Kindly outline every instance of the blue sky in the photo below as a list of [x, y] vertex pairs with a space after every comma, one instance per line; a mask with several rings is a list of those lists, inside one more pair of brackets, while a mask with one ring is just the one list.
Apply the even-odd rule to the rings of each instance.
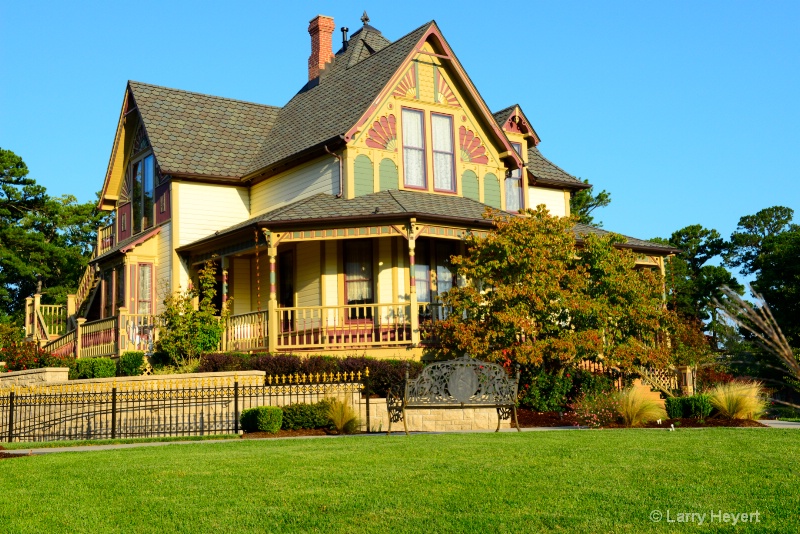
[[542, 139], [541, 152], [565, 170], [611, 192], [613, 203], [597, 215], [606, 228], [642, 238], [666, 235], [695, 222], [729, 235], [741, 216], [775, 204], [800, 209], [800, 2], [614, 2], [439, 2], [238, 2], [25, 2], [0, 0], [0, 146], [23, 156], [33, 176], [53, 194], [74, 194], [81, 201], [91, 200], [102, 185], [127, 79], [273, 105], [283, 105], [305, 83], [309, 51], [308, 21], [319, 13], [333, 16], [337, 25], [357, 29], [363, 9], [387, 38], [393, 40], [434, 18], [491, 109], [520, 103]]

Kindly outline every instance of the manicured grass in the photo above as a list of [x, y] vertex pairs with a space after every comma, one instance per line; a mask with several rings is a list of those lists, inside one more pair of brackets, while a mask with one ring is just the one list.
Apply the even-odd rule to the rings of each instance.
[[24, 442], [4, 443], [0, 442], [0, 446], [8, 450], [25, 450], [45, 448], [57, 448], [102, 445], [127, 444], [143, 443], [166, 442], [187, 442], [230, 439], [239, 439], [239, 436], [234, 434], [224, 434], [222, 435], [194, 436], [166, 437], [138, 438], [110, 439], [98, 440], [81, 440], [41, 442]]
[[[760, 524], [737, 524], [736, 531], [796, 532], [800, 527], [800, 501], [796, 495], [800, 468], [800, 435], [797, 430], [720, 428], [692, 431], [618, 430], [392, 436], [357, 436], [327, 439], [275, 440], [176, 445], [84, 453], [66, 453], [0, 460], [0, 531], [5, 532], [349, 532], [614, 532], [685, 531], [698, 526], [665, 522], [667, 510], [674, 520], [679, 512], [722, 513], [759, 512]], [[702, 531], [730, 531], [731, 525], [707, 519]], [[656, 524], [649, 519], [652, 510], [660, 510], [665, 517]]]

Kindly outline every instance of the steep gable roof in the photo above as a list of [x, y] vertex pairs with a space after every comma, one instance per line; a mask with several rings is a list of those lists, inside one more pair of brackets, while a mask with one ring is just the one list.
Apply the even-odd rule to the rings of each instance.
[[380, 92], [387, 84], [424, 34], [435, 23], [431, 21], [348, 68], [334, 66], [330, 71], [322, 74], [319, 84], [309, 83], [280, 110], [270, 136], [262, 143], [258, 152], [249, 165], [251, 174], [277, 163], [297, 153], [338, 139], [354, 125]]
[[129, 87], [142, 119], [156, 158], [163, 173], [215, 177], [240, 178], [247, 170], [248, 164], [258, 152], [258, 147], [271, 131], [280, 108], [152, 85], [129, 80]]

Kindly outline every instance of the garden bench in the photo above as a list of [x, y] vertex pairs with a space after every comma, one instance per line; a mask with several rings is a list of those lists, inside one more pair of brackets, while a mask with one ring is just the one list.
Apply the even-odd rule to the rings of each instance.
[[387, 394], [387, 404], [389, 419], [388, 436], [391, 432], [392, 423], [402, 421], [407, 436], [406, 411], [417, 409], [437, 409], [496, 408], [498, 415], [497, 432], [502, 421], [512, 417], [515, 425], [520, 432], [517, 418], [516, 405], [520, 374], [518, 367], [514, 379], [498, 364], [476, 360], [467, 355], [456, 359], [434, 363], [425, 367], [419, 377], [410, 380], [407, 369], [401, 395], [396, 394], [393, 387]]

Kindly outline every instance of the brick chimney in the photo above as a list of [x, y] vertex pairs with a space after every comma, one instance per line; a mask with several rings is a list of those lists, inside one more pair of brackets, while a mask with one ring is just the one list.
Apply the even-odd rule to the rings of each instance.
[[334, 55], [332, 48], [332, 37], [335, 27], [333, 18], [321, 15], [319, 15], [311, 20], [308, 29], [311, 39], [311, 54], [308, 61], [308, 77], [309, 81], [319, 76], [322, 69], [333, 59]]

